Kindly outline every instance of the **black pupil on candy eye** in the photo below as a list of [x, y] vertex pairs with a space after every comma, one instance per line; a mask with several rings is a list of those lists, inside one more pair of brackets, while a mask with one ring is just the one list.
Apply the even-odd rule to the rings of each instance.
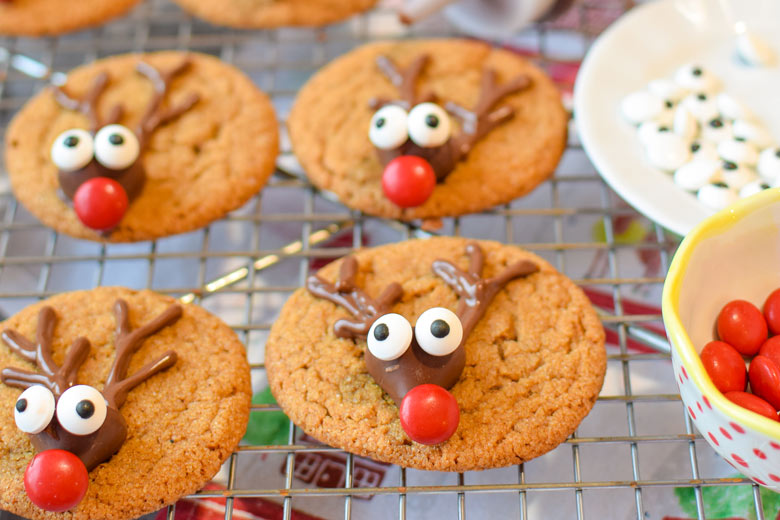
[[108, 139], [111, 144], [116, 146], [120, 145], [124, 143], [124, 138], [119, 134], [114, 133], [116, 134], [111, 134]]
[[666, 99], [665, 104], [667, 108], [672, 108], [673, 106], [673, 105], [672, 101], [667, 100]]
[[771, 187], [766, 183], [761, 183], [760, 185], [761, 189], [768, 189]]
[[780, 158], [780, 148], [778, 148], [775, 152], [775, 156], [779, 158]]
[[707, 97], [705, 94], [701, 94], [701, 93], [697, 95], [697, 98], [702, 101], [704, 101], [708, 98]]
[[693, 143], [690, 148], [692, 152], [695, 152], [699, 150], [700, 148], [700, 144], [698, 143]]
[[665, 126], [659, 127], [659, 132], [668, 132], [669, 130], [669, 128]]
[[432, 128], [437, 128], [439, 124], [439, 119], [436, 115], [432, 114], [430, 114], [426, 116], [425, 121], [426, 125]]
[[385, 118], [382, 117], [377, 119], [375, 125], [377, 128], [381, 128], [385, 125], [386, 121]]
[[88, 400], [83, 400], [78, 403], [77, 404], [75, 409], [77, 414], [84, 419], [88, 419], [94, 414], [95, 408], [94, 404]]
[[701, 68], [697, 67], [694, 67], [691, 72], [695, 76], [700, 76], [702, 73], [703, 72]]
[[389, 327], [383, 323], [376, 326], [374, 330], [374, 335], [375, 339], [379, 341], [383, 341], [389, 337]]
[[724, 161], [723, 164], [723, 168], [727, 170], [734, 170], [738, 167], [737, 166], [734, 162], [728, 161]]
[[709, 125], [714, 128], [719, 128], [723, 126], [723, 121], [719, 119], [714, 119], [709, 122]]
[[69, 136], [64, 139], [63, 143], [66, 147], [73, 148], [77, 146], [79, 142], [79, 138], [75, 136]]
[[438, 319], [433, 321], [431, 325], [431, 334], [435, 337], [440, 339], [446, 337], [450, 331], [450, 327], [444, 320]]
[[740, 142], [745, 142], [745, 138], [743, 137], [735, 137], [734, 140]]
[[716, 182], [712, 185], [721, 188], [728, 188], [728, 185], [724, 182]]
[[25, 411], [27, 407], [27, 400], [23, 398], [18, 400], [17, 401], [15, 407], [18, 412], [21, 413]]

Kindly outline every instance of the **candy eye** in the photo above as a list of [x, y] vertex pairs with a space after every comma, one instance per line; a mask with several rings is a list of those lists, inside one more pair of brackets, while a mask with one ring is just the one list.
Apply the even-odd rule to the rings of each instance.
[[375, 147], [384, 150], [391, 150], [397, 148], [407, 141], [408, 137], [407, 130], [407, 114], [405, 110], [399, 106], [395, 105], [387, 105], [376, 112], [373, 116], [370, 123], [369, 136], [370, 140]]
[[412, 336], [412, 329], [410, 324], [402, 315], [391, 313], [382, 316], [373, 323], [367, 335], [367, 342], [368, 348], [372, 355], [383, 361], [389, 361], [398, 358], [405, 353], [411, 344]]
[[55, 411], [55, 400], [51, 391], [46, 387], [39, 385], [34, 385], [25, 390], [16, 401], [14, 415], [15, 422], [18, 428], [28, 434], [37, 434], [44, 430], [51, 421]]
[[78, 170], [84, 167], [92, 160], [94, 149], [93, 138], [87, 131], [80, 129], [70, 129], [60, 134], [55, 140], [51, 149], [51, 158], [58, 169], [64, 172], [69, 172]]
[[125, 126], [115, 124], [104, 126], [99, 130], [95, 137], [95, 156], [99, 163], [108, 168], [115, 170], [120, 170], [130, 167], [137, 159], [140, 152], [140, 144], [135, 134]]
[[413, 142], [422, 147], [435, 147], [443, 145], [449, 139], [451, 130], [450, 118], [446, 112], [439, 106], [433, 103], [422, 103], [417, 105], [409, 112], [408, 123], [408, 133]]
[[432, 308], [427, 310], [419, 317], [415, 326], [415, 336], [420, 347], [430, 355], [439, 356], [448, 355], [455, 351], [460, 344], [463, 336], [463, 330], [461, 322], [456, 314], [445, 308]]
[[101, 393], [93, 387], [85, 385], [78, 385], [70, 388], [62, 394], [57, 404], [56, 412], [58, 421], [63, 428], [74, 435], [88, 435], [98, 430], [103, 424], [106, 418], [107, 408], [105, 400]]

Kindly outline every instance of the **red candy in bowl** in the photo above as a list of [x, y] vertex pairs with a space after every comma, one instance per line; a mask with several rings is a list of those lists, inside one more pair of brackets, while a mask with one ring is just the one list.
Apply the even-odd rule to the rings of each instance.
[[[780, 188], [773, 188], [743, 200], [705, 220], [686, 236], [675, 255], [665, 281], [663, 295], [663, 318], [672, 347], [672, 365], [684, 405], [696, 427], [715, 450], [742, 473], [761, 485], [780, 492], [780, 427], [776, 413], [780, 402], [772, 403], [780, 388], [774, 388], [776, 346], [764, 346], [773, 333], [771, 321], [768, 326], [765, 304], [780, 285]], [[730, 354], [717, 359], [728, 384], [718, 383], [729, 395], [724, 395], [707, 372], [706, 364], [713, 365], [707, 354], [700, 355], [707, 344], [715, 340], [727, 343], [738, 342], [745, 365], [756, 363], [748, 386], [739, 390], [742, 372], [734, 356]], [[753, 305], [738, 304], [729, 315], [719, 319], [724, 308], [735, 300], [743, 300]], [[773, 316], [779, 309], [770, 309], [768, 315]], [[754, 386], [761, 388], [759, 397]]]

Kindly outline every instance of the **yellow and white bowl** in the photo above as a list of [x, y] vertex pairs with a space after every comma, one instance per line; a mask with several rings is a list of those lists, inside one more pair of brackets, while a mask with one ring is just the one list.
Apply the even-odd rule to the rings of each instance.
[[780, 492], [780, 424], [732, 403], [714, 385], [706, 372], [699, 356], [701, 349], [713, 339], [715, 321], [722, 307], [733, 299], [746, 299], [761, 308], [767, 296], [780, 286], [780, 188], [774, 188], [746, 199], [704, 220], [684, 239], [674, 257], [663, 288], [663, 318], [672, 346], [672, 362], [683, 403], [697, 428], [714, 449], [736, 468], [759, 484]]

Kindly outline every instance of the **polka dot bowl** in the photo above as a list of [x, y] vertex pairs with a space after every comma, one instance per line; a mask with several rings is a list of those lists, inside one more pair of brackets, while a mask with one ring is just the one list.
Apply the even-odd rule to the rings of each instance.
[[707, 442], [735, 468], [761, 485], [780, 492], [780, 424], [734, 404], [718, 391], [708, 376], [698, 354], [706, 343], [714, 339], [714, 324], [720, 309], [732, 299], [745, 299], [761, 307], [768, 294], [780, 286], [780, 188], [774, 188], [745, 199], [703, 221], [684, 239], [675, 255], [665, 281], [663, 292], [663, 318], [672, 346], [672, 359], [675, 376], [686, 411]]

